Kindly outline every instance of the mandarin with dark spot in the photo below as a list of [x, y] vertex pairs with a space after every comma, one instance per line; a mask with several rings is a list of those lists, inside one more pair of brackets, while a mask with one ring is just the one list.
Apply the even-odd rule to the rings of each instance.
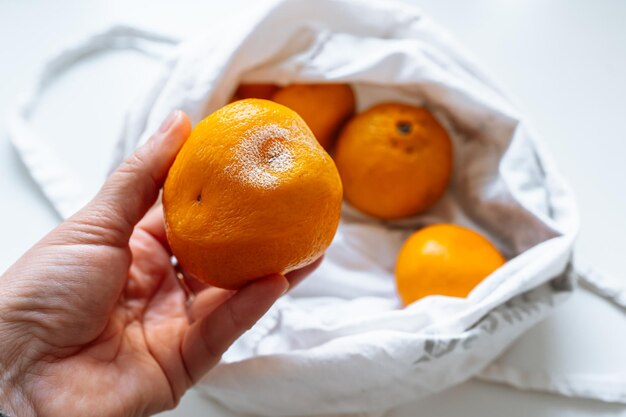
[[309, 264], [319, 258], [332, 241], [339, 222], [342, 198], [342, 184], [333, 161], [319, 144], [302, 118], [285, 106], [267, 100], [247, 99], [234, 102], [216, 111], [197, 125], [180, 151], [170, 170], [164, 186], [163, 201], [167, 235], [172, 250], [185, 272], [206, 283], [226, 289], [237, 289], [254, 279], [274, 273], [286, 273]]
[[427, 109], [399, 103], [383, 103], [375, 106], [351, 119], [340, 134], [337, 144], [334, 158], [343, 182], [345, 197], [350, 204], [364, 213], [383, 219], [397, 219], [422, 213], [434, 204], [445, 192], [452, 173], [452, 144], [445, 129]]

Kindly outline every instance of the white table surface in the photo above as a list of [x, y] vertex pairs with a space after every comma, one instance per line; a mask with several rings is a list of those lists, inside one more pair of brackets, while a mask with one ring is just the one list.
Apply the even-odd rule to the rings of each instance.
[[[481, 0], [465, 1], [443, 0], [416, 0], [412, 1], [450, 29], [484, 64], [521, 106], [542, 136], [577, 194], [583, 223], [577, 251], [605, 272], [624, 280], [626, 275], [620, 267], [626, 229], [626, 134], [622, 125], [626, 112], [626, 2], [619, 0]], [[237, 9], [246, 2], [241, 0], [223, 2], [194, 0], [172, 1], [138, 0], [90, 1], [0, 0], [0, 115], [4, 115], [31, 80], [41, 62], [56, 49], [111, 22], [131, 22], [176, 33], [191, 34], [219, 20], [237, 18]], [[154, 71], [154, 65], [133, 54], [100, 55], [71, 73], [50, 89], [36, 119], [36, 128], [63, 152], [69, 164], [91, 185], [99, 182], [124, 109], [132, 102], [132, 94]], [[552, 316], [526, 334], [505, 355], [505, 361], [534, 370], [548, 369], [568, 373], [626, 373], [626, 322], [624, 313], [582, 290]], [[626, 407], [601, 402], [519, 391], [504, 386], [470, 381], [437, 396], [393, 410], [386, 417], [431, 416], [626, 416]], [[36, 187], [3, 134], [4, 123], [0, 122], [0, 271], [4, 270], [24, 251], [59, 221]], [[162, 415], [166, 417], [231, 416], [235, 414], [209, 404], [190, 391], [176, 410]]]

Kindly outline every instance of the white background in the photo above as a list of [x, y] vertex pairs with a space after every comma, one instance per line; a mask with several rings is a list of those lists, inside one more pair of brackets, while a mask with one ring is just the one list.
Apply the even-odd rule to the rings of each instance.
[[[606, 273], [626, 281], [622, 265], [626, 227], [626, 135], [623, 123], [626, 113], [626, 2], [618, 0], [413, 0], [416, 4], [445, 26], [483, 63], [519, 104], [543, 138], [577, 194], [583, 223], [577, 252]], [[130, 22], [188, 36], [224, 20], [237, 24], [237, 11], [248, 5], [243, 0], [215, 1], [136, 1], [0, 0], [0, 116], [5, 116], [45, 58], [64, 45], [114, 22]], [[116, 136], [124, 109], [132, 103], [133, 94], [155, 73], [156, 65], [129, 53], [99, 55], [69, 74], [49, 90], [36, 119], [37, 130], [65, 155], [67, 162], [89, 184], [98, 184], [108, 163], [111, 143]], [[626, 373], [626, 321], [623, 313], [582, 290], [552, 316], [525, 335], [505, 356], [505, 361], [534, 370], [589, 374]], [[599, 402], [523, 392], [500, 386], [471, 381], [449, 391], [389, 413], [387, 417], [416, 416], [626, 416], [626, 408]], [[4, 123], [0, 121], [0, 272], [57, 223], [58, 219], [35, 186], [3, 134]], [[190, 391], [177, 410], [163, 416], [229, 416], [233, 414], [205, 402]]]

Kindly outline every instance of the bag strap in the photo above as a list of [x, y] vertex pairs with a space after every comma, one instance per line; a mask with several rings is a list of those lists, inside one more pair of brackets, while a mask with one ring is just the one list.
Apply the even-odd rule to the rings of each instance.
[[580, 286], [620, 308], [626, 313], [626, 284], [617, 280], [612, 277], [598, 271], [585, 262], [577, 259], [576, 265], [576, 269]]
[[[570, 397], [590, 399], [613, 403], [626, 404], [626, 372], [620, 373], [584, 374], [580, 373], [570, 374], [561, 374], [553, 372], [531, 371], [521, 369], [495, 361], [484, 369], [476, 378], [480, 380], [508, 385], [519, 389], [546, 392]], [[599, 272], [577, 258], [575, 262], [575, 273], [580, 286], [621, 308], [626, 314], [626, 288], [623, 284], [612, 278]]]
[[164, 60], [172, 47], [180, 42], [174, 37], [122, 25], [116, 25], [93, 35], [74, 45], [64, 48], [45, 63], [41, 69], [31, 89], [21, 99], [9, 115], [7, 126], [8, 137], [34, 180], [61, 218], [67, 218], [85, 204], [90, 197], [81, 183], [79, 176], [72, 172], [49, 145], [32, 129], [31, 120], [37, 105], [46, 89], [63, 73], [81, 61], [97, 53], [110, 50], [132, 50], [158, 60]]

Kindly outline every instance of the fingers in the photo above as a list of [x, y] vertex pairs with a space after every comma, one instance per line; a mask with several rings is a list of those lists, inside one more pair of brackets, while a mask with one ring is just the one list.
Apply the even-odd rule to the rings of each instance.
[[208, 315], [227, 300], [233, 296], [237, 291], [227, 290], [215, 287], [208, 287], [200, 291], [195, 293], [195, 297], [191, 305], [188, 310], [188, 314], [189, 318], [192, 323]]
[[209, 284], [199, 281], [183, 270], [182, 270], [184, 277], [184, 281], [187, 286], [193, 293], [197, 295], [204, 290], [208, 288], [213, 288]]
[[197, 293], [194, 301], [188, 312], [190, 318], [193, 323], [184, 338], [181, 349], [184, 363], [190, 380], [195, 384], [209, 370], [218, 363], [222, 355], [234, 341], [253, 325], [271, 306], [282, 294], [298, 284], [318, 267], [322, 263], [323, 256], [310, 264], [283, 276], [278, 274], [254, 281], [238, 291], [233, 291], [212, 287], [206, 288]]
[[137, 228], [144, 230], [158, 241], [171, 256], [172, 252], [167, 239], [162, 205], [159, 204], [148, 211], [144, 218], [137, 224]]
[[181, 348], [182, 356], [188, 375], [192, 383], [198, 382], [203, 375], [218, 363], [222, 355], [232, 343], [254, 324], [288, 288], [289, 284], [283, 275], [276, 274], [252, 282], [238, 291], [224, 302], [212, 310], [212, 312], [192, 324], [184, 337]]
[[289, 289], [293, 288], [301, 282], [309, 275], [317, 269], [321, 263], [323, 259], [324, 255], [322, 255], [316, 260], [312, 263], [304, 267], [294, 271], [287, 273], [285, 276], [289, 282], [290, 285]]
[[[185, 283], [195, 295], [193, 302], [188, 311], [189, 318], [193, 322], [199, 318], [208, 314], [218, 306], [236, 293], [235, 291], [212, 287], [207, 284], [202, 283], [189, 276], [185, 275]], [[318, 268], [323, 259], [323, 255], [312, 263], [300, 269], [284, 274], [289, 286], [289, 290], [292, 289]]]
[[179, 150], [190, 133], [191, 127], [189, 120], [183, 112], [175, 111], [165, 120], [157, 132], [142, 146], [133, 153], [108, 179], [98, 194], [85, 210], [91, 221], [99, 219], [97, 225], [107, 230], [113, 230], [117, 232], [116, 236], [121, 242], [126, 243], [134, 227], [153, 204], [172, 164]]

